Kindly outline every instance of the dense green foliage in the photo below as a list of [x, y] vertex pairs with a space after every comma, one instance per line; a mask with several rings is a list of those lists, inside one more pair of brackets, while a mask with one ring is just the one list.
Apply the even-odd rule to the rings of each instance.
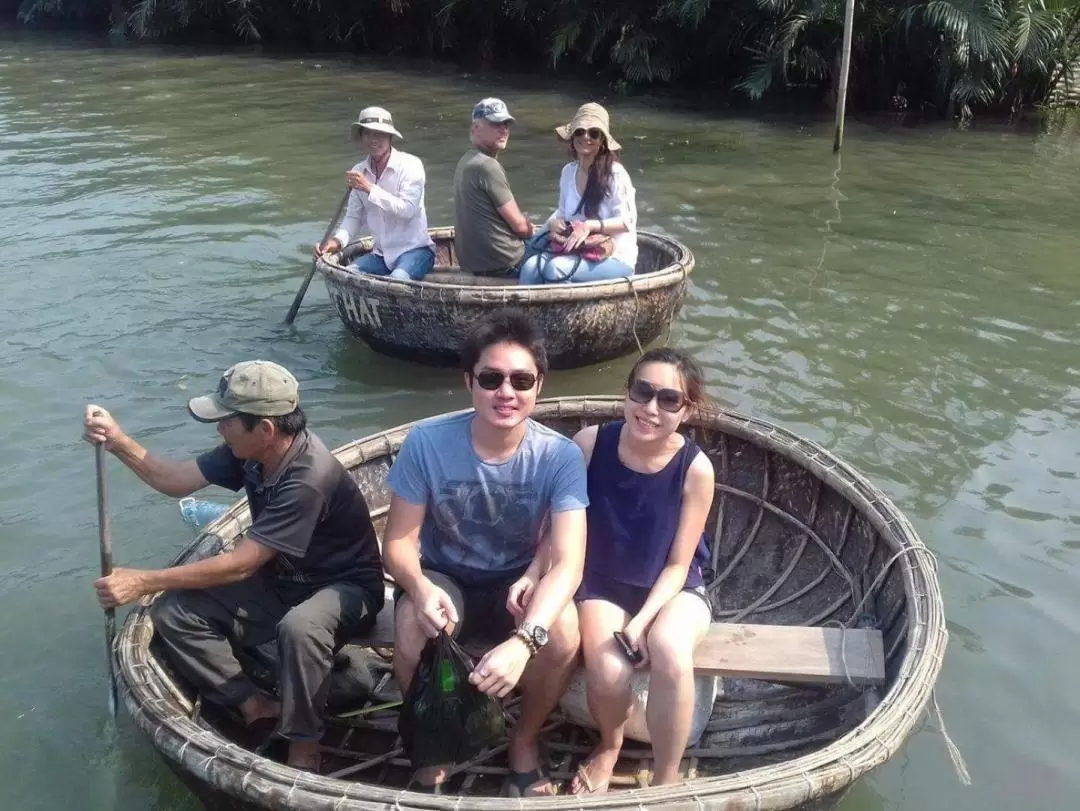
[[[841, 0], [404, 0], [23, 0], [18, 17], [27, 23], [61, 17], [76, 18], [88, 25], [110, 25], [136, 38], [242, 39], [309, 47], [337, 47], [366, 52], [419, 55], [490, 64], [546, 65], [554, 69], [585, 68], [608, 79], [616, 90], [676, 82], [757, 99], [773, 93], [796, 92], [827, 104], [835, 97], [844, 8]], [[1080, 0], [857, 0], [849, 97], [862, 108], [916, 108], [951, 115], [975, 108], [1012, 110], [1046, 101], [1080, 63]]]

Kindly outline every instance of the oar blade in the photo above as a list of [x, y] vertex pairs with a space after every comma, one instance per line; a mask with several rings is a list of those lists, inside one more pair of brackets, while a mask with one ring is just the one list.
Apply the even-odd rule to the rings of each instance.
[[105, 627], [108, 683], [108, 708], [110, 717], [115, 719], [117, 715], [118, 697], [118, 691], [115, 670], [115, 662], [113, 648], [115, 636], [115, 609], [106, 609], [105, 614]]
[[[311, 267], [296, 294], [285, 319], [285, 325], [291, 325], [296, 317], [299, 308], [317, 268], [317, 259], [312, 262]], [[327, 227], [326, 231], [320, 245], [329, 238], [347, 205], [352, 191], [351, 187], [346, 189], [338, 208]]]

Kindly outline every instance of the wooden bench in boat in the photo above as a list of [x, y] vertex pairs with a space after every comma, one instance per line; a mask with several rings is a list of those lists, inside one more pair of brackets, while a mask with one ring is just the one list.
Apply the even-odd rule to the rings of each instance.
[[[882, 633], [877, 629], [739, 624], [713, 622], [708, 635], [695, 652], [695, 672], [708, 675], [750, 678], [779, 682], [834, 684], [851, 683], [856, 685], [879, 684], [885, 681], [885, 665]], [[351, 643], [376, 647], [392, 647], [394, 642], [394, 603], [388, 599], [371, 632], [362, 638], [353, 639]]]
[[478, 275], [460, 270], [459, 266], [453, 265], [444, 267], [437, 266], [425, 277], [424, 281], [442, 284], [464, 285], [471, 286], [496, 286], [515, 285], [519, 283], [516, 276], [492, 276]]

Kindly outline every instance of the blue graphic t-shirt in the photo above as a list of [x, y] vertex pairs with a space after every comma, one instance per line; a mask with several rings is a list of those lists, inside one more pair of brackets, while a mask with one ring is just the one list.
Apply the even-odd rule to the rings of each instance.
[[411, 428], [386, 481], [394, 494], [410, 503], [427, 507], [420, 537], [422, 562], [470, 585], [505, 577], [509, 572], [523, 570], [532, 561], [547, 514], [587, 508], [587, 471], [582, 452], [573, 441], [529, 418], [524, 439], [511, 459], [496, 463], [483, 462], [476, 454], [471, 439], [472, 412], [433, 419]]

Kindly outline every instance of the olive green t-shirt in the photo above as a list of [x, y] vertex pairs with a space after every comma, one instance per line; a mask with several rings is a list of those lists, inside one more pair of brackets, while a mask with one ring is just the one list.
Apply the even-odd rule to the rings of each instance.
[[509, 187], [504, 169], [498, 160], [474, 148], [467, 151], [457, 165], [454, 180], [456, 250], [462, 270], [478, 274], [505, 274], [516, 268], [524, 253], [524, 241], [515, 235], [496, 209], [514, 199]]

